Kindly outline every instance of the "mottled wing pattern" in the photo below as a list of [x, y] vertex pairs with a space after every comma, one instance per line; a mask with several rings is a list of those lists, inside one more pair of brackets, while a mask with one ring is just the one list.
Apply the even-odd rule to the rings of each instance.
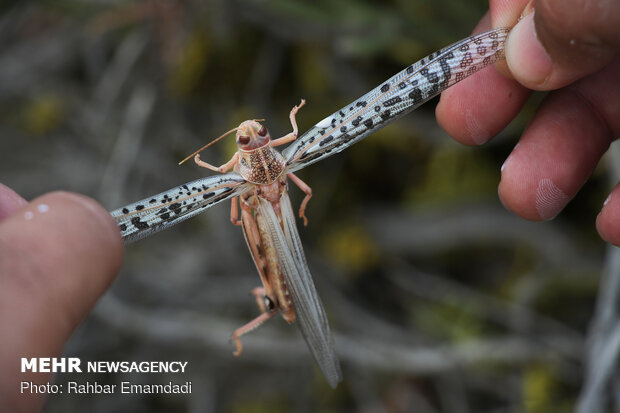
[[280, 202], [282, 221], [282, 228], [270, 202], [260, 197], [259, 211], [266, 219], [278, 257], [278, 262], [285, 277], [288, 289], [292, 296], [296, 315], [296, 322], [316, 361], [329, 384], [334, 387], [343, 379], [338, 358], [335, 352], [334, 340], [329, 327], [327, 318], [307, 265], [301, 242], [296, 228], [295, 216], [286, 190], [281, 197]]
[[237, 173], [229, 173], [199, 179], [115, 210], [110, 213], [117, 222], [123, 238], [126, 244], [143, 238], [190, 218], [217, 203], [246, 191], [251, 185]]
[[355, 101], [324, 119], [301, 136], [291, 145], [284, 150], [283, 154], [288, 164], [287, 172], [292, 172], [341, 151], [436, 96], [449, 87], [489, 65], [504, 58], [504, 45], [509, 29], [495, 29], [467, 38], [426, 57], [403, 70]]

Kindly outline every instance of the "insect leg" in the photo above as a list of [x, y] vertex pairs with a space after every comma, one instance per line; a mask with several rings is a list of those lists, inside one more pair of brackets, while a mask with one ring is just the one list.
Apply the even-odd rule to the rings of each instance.
[[230, 219], [233, 225], [240, 226], [242, 225], [242, 221], [239, 217], [238, 200], [238, 196], [232, 198], [231, 204], [231, 208]]
[[272, 141], [271, 144], [272, 147], [277, 146], [288, 143], [293, 141], [297, 138], [298, 132], [298, 128], [295, 117], [299, 109], [305, 105], [305, 100], [301, 98], [300, 104], [293, 107], [291, 111], [289, 116], [291, 124], [293, 128], [293, 131], [285, 136]]
[[257, 287], [252, 290], [252, 295], [254, 295], [258, 306], [262, 314], [263, 313], [269, 311], [265, 305], [265, 301], [266, 299], [270, 301], [267, 297], [266, 295], [266, 291], [264, 287]]
[[292, 173], [288, 173], [287, 176], [306, 194], [300, 206], [299, 213], [299, 217], [303, 219], [304, 223], [304, 226], [307, 226], [308, 220], [305, 215], [305, 210], [309, 201], [312, 196], [312, 190], [310, 186], [309, 186], [298, 177]]
[[271, 310], [273, 311], [264, 312], [253, 320], [241, 327], [235, 330], [231, 337], [235, 343], [236, 349], [233, 353], [234, 356], [240, 356], [242, 352], [243, 347], [240, 338], [243, 335], [253, 330], [261, 325], [266, 321], [273, 317], [277, 312], [277, 310]]
[[230, 160], [224, 164], [218, 167], [203, 161], [200, 158], [200, 154], [195, 154], [194, 159], [195, 163], [200, 166], [217, 172], [224, 173], [231, 169], [238, 161], [239, 154], [237, 151]]
[[251, 207], [246, 200], [241, 199], [241, 211], [242, 217], [241, 219], [243, 232], [252, 257], [260, 277], [263, 286], [265, 290], [264, 295], [268, 297], [273, 297], [273, 290], [269, 282], [267, 274], [267, 263], [265, 259], [259, 230], [256, 222], [251, 213]]

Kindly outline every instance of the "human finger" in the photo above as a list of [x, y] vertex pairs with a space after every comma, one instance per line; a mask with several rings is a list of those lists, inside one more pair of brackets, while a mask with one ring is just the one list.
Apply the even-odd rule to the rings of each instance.
[[[439, 124], [450, 136], [462, 143], [470, 145], [479, 145], [486, 142], [502, 130], [518, 113], [529, 95], [529, 91], [516, 82], [503, 76], [493, 67], [487, 67], [475, 75], [460, 82], [443, 92], [436, 109], [436, 116]], [[491, 14], [487, 13], [474, 30], [475, 33], [489, 29], [491, 24]], [[499, 14], [509, 12], [500, 8], [494, 13]]]
[[0, 330], [4, 339], [0, 355], [0, 399], [7, 411], [37, 411], [42, 402], [40, 394], [19, 394], [19, 381], [29, 381], [42, 385], [51, 379], [47, 373], [20, 373], [20, 358], [25, 357], [54, 357], [60, 354], [66, 340], [110, 284], [118, 272], [122, 261], [123, 249], [121, 238], [117, 226], [106, 210], [93, 200], [80, 195], [63, 192], [56, 192], [39, 197], [0, 222]]
[[604, 69], [570, 86], [551, 93], [543, 103], [531, 123], [524, 132], [519, 144], [512, 152], [502, 167], [502, 173], [499, 189], [500, 198], [507, 208], [525, 218], [532, 220], [548, 220], [557, 215], [584, 183], [615, 136], [620, 135], [620, 80], [617, 75], [620, 71], [620, 57]]
[[604, 202], [602, 209], [596, 219], [596, 228], [602, 238], [606, 241], [617, 246], [620, 246], [620, 184], [618, 184], [609, 195]]
[[517, 23], [510, 33], [506, 42], [506, 60], [511, 73], [522, 85], [534, 90], [554, 90], [565, 86], [583, 77], [600, 69], [610, 62], [620, 50], [620, 2], [604, 0], [535, 0], [534, 5], [534, 12], [528, 15]]
[[0, 221], [1, 221], [13, 213], [13, 212], [27, 204], [27, 201], [10, 188], [0, 183]]

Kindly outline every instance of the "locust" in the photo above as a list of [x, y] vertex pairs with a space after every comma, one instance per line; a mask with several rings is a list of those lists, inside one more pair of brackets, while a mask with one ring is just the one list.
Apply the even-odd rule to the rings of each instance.
[[[303, 99], [289, 114], [292, 130], [289, 134], [273, 140], [261, 120], [247, 120], [234, 129], [238, 150], [229, 161], [218, 167], [201, 160], [198, 151], [191, 155], [197, 164], [219, 173], [190, 182], [110, 212], [118, 223], [123, 239], [128, 243], [144, 238], [192, 217], [225, 200], [232, 199], [230, 216], [233, 224], [241, 227], [247, 244], [263, 285], [253, 291], [261, 313], [258, 317], [234, 331], [232, 335], [236, 348], [234, 354], [238, 356], [242, 351], [241, 337], [279, 313], [289, 323], [297, 324], [312, 354], [328, 383], [334, 388], [343, 378], [326, 314], [313, 282], [297, 229], [295, 216], [288, 194], [289, 179], [306, 194], [297, 214], [307, 224], [305, 211], [313, 190], [293, 173], [345, 149], [423, 104], [451, 86], [491, 64], [504, 59], [504, 44], [510, 29], [502, 28], [484, 32], [464, 39], [434, 53], [407, 67], [361, 97], [326, 117], [299, 137], [296, 119], [297, 112], [306, 103]], [[280, 153], [275, 147], [291, 144]]]

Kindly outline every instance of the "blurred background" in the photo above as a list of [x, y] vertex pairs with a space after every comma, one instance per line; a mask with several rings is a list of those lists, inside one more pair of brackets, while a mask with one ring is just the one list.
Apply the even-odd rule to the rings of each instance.
[[[599, 240], [593, 223], [608, 190], [619, 174], [607, 158], [579, 194], [553, 222], [527, 223], [504, 210], [496, 194], [500, 168], [543, 96], [534, 95], [520, 117], [485, 147], [466, 147], [451, 141], [435, 122], [433, 101], [340, 154], [297, 172], [315, 191], [306, 213], [311, 223], [299, 230], [317, 287], [328, 312], [345, 378], [334, 392], [324, 381], [297, 329], [278, 317], [244, 337], [244, 355], [235, 359], [229, 334], [259, 313], [250, 291], [260, 283], [240, 229], [230, 224], [228, 201], [163, 233], [128, 246], [124, 267], [116, 282], [68, 344], [64, 354], [84, 360], [188, 360], [186, 375], [58, 374], [57, 382], [95, 380], [101, 384], [186, 382], [192, 381], [192, 395], [56, 395], [47, 402], [44, 412], [90, 411], [95, 412], [449, 412], [620, 412], [617, 359], [620, 336], [617, 330], [619, 253]], [[308, 101], [297, 117], [301, 132], [423, 56], [469, 35], [488, 5], [485, 0], [386, 1], [322, 0], [316, 1], [204, 0], [3, 1], [0, 6], [0, 180], [28, 199], [53, 190], [76, 191], [94, 197], [110, 210], [211, 173], [190, 163], [178, 166], [176, 162], [245, 119], [262, 117], [275, 138], [289, 132], [288, 112], [303, 97]], [[203, 152], [202, 159], [219, 165], [236, 150], [232, 137]], [[303, 195], [292, 187], [293, 204], [298, 205]]]

